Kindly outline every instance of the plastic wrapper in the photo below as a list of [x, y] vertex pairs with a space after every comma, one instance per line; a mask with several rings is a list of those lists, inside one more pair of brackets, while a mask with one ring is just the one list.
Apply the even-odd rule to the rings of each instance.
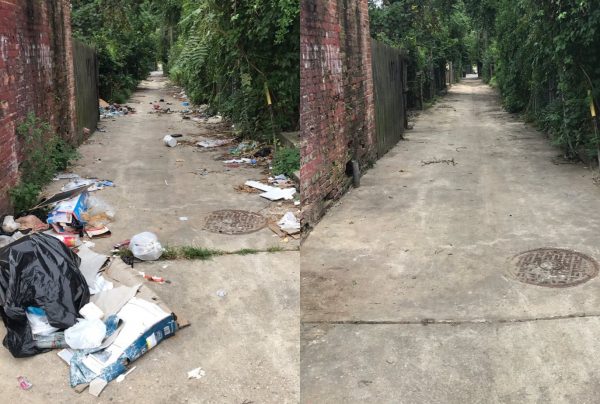
[[91, 349], [100, 347], [106, 335], [107, 331], [106, 325], [99, 319], [88, 320], [86, 319], [82, 319], [76, 324], [64, 331], [65, 340], [68, 346], [73, 349]]
[[36, 346], [26, 312], [27, 307], [38, 307], [44, 310], [50, 325], [58, 329], [66, 329], [75, 324], [80, 309], [89, 302], [89, 289], [84, 277], [79, 269], [80, 258], [65, 246], [60, 240], [44, 234], [32, 234], [22, 238], [0, 250], [0, 314], [7, 330], [3, 343], [15, 357], [23, 357], [35, 355], [44, 351]]

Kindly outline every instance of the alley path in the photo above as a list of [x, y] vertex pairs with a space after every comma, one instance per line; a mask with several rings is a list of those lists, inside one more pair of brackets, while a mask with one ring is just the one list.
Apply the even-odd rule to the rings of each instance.
[[[163, 107], [182, 110], [181, 101], [172, 97], [175, 91], [164, 77], [155, 73], [140, 85], [128, 104], [136, 108], [138, 113], [100, 122], [107, 132], [97, 132], [79, 149], [82, 156], [73, 169], [76, 174], [113, 180], [117, 186], [99, 191], [96, 195], [115, 207], [116, 217], [111, 226], [112, 238], [94, 240], [94, 251], [107, 254], [114, 244], [142, 231], [153, 231], [164, 245], [185, 245], [232, 251], [244, 248], [263, 249], [275, 246], [288, 250], [274, 253], [220, 256], [208, 261], [161, 261], [136, 264], [135, 270], [163, 277], [172, 283], [149, 285], [176, 314], [188, 320], [191, 324], [138, 360], [135, 369], [123, 383], [110, 383], [101, 396], [100, 402], [188, 403], [296, 403], [299, 399], [299, 254], [293, 241], [284, 244], [268, 229], [245, 235], [224, 235], [204, 231], [204, 220], [208, 213], [224, 208], [266, 213], [280, 207], [254, 194], [235, 192], [234, 187], [250, 179], [262, 179], [259, 168], [239, 167], [228, 170], [218, 158], [226, 150], [204, 151], [192, 144], [168, 148], [161, 141], [166, 134], [182, 133], [184, 140], [192, 141], [201, 135], [214, 136], [220, 134], [215, 129], [184, 120], [180, 114], [147, 114], [152, 108], [150, 102], [164, 99]], [[78, 394], [70, 388], [68, 368], [53, 351], [30, 358], [14, 359], [6, 349], [0, 349], [0, 388], [5, 394], [3, 402], [95, 403], [99, 400], [87, 393]], [[26, 376], [35, 387], [26, 392], [18, 389], [15, 378], [20, 375]], [[188, 380], [187, 372], [200, 366], [206, 373], [200, 380]], [[66, 181], [52, 184], [50, 191], [57, 191]]]
[[353, 190], [334, 207], [304, 242], [301, 257], [302, 346], [302, 402], [497, 403], [584, 403], [598, 400], [600, 376], [600, 278], [571, 288], [547, 288], [519, 282], [509, 274], [510, 259], [520, 252], [545, 247], [567, 248], [600, 258], [600, 191], [591, 179], [597, 174], [579, 164], [563, 164], [558, 150], [541, 134], [503, 111], [495, 92], [477, 80], [466, 80], [419, 117], [412, 132], [362, 178], [361, 188]]

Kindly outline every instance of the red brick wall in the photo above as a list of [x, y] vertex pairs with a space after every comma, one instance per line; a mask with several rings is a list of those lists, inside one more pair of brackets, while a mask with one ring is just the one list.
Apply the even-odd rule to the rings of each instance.
[[70, 17], [70, 2], [66, 0], [0, 0], [0, 214], [10, 212], [8, 190], [18, 182], [18, 165], [20, 160], [19, 145], [15, 130], [19, 123], [31, 112], [51, 123], [58, 134], [72, 140], [75, 132], [75, 92], [72, 59]]
[[352, 181], [346, 170], [349, 160], [358, 160], [362, 170], [372, 164], [376, 156], [376, 143], [374, 125], [374, 108], [368, 9], [368, 0], [301, 0], [301, 129], [302, 133], [301, 152], [302, 159], [301, 176], [301, 193], [303, 201], [303, 221], [310, 225], [319, 220], [329, 202], [337, 199], [345, 193]]

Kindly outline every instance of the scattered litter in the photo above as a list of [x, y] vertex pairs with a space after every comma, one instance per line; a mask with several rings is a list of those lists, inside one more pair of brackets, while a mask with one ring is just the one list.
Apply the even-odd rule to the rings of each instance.
[[105, 119], [121, 116], [127, 115], [131, 113], [136, 113], [135, 109], [129, 106], [115, 103], [106, 105], [106, 102], [103, 107], [102, 103], [99, 107], [100, 118]]
[[80, 319], [76, 324], [65, 330], [64, 334], [66, 343], [70, 348], [79, 350], [82, 349], [92, 349], [100, 347], [106, 335], [107, 329], [105, 324], [99, 319], [87, 320], [89, 319]]
[[19, 385], [19, 387], [23, 390], [30, 390], [33, 386], [33, 384], [29, 382], [27, 378], [23, 376], [22, 376], [17, 377], [17, 378]]
[[80, 258], [57, 239], [42, 233], [33, 233], [22, 238], [0, 251], [0, 305], [3, 309], [2, 319], [6, 327], [6, 335], [4, 343], [14, 357], [27, 357], [43, 352], [36, 345], [28, 319], [24, 314], [27, 307], [39, 307], [45, 311], [49, 324], [59, 329], [67, 329], [75, 324], [80, 308], [89, 302], [90, 295], [84, 276], [79, 270]]
[[104, 312], [97, 306], [92, 302], [91, 302], [87, 304], [78, 312], [83, 316], [84, 319], [89, 320], [99, 320], [103, 318], [104, 316]]
[[13, 216], [5, 216], [3, 222], [2, 226], [2, 230], [6, 233], [12, 234], [13, 233], [20, 229], [20, 224], [15, 221]]
[[218, 115], [211, 117], [207, 118], [205, 122], [208, 124], [219, 124], [223, 122], [223, 117], [219, 115]]
[[46, 234], [55, 238], [59, 240], [68, 247], [71, 248], [80, 246], [82, 243], [80, 239], [79, 235], [74, 234], [72, 235], [66, 235], [58, 234], [53, 231], [44, 232], [44, 234]]
[[302, 203], [299, 201], [295, 201], [294, 204], [296, 206], [298, 206]]
[[264, 192], [260, 196], [270, 200], [275, 201], [283, 199], [288, 200], [292, 200], [294, 195], [296, 194], [296, 188], [287, 188], [283, 189], [267, 185], [260, 182], [254, 181], [246, 181], [245, 185], [258, 189]]
[[170, 283], [170, 281], [166, 280], [162, 277], [149, 275], [143, 272], [138, 272], [143, 278], [152, 282], [159, 283], [159, 284]]
[[63, 201], [73, 198], [85, 192], [90, 186], [84, 186], [79, 188], [71, 190], [58, 193], [44, 200], [39, 204], [30, 210], [35, 210], [41, 208]]
[[213, 148], [223, 146], [232, 142], [233, 139], [205, 139], [196, 143], [196, 145], [205, 148]]
[[64, 185], [61, 189], [61, 191], [68, 191], [79, 188], [84, 186], [88, 186], [87, 191], [90, 192], [101, 190], [107, 187], [113, 187], [115, 186], [113, 182], [108, 180], [104, 180], [81, 178], [79, 177]]
[[135, 257], [144, 261], [154, 261], [159, 259], [163, 252], [163, 249], [155, 234], [148, 232], [143, 232], [132, 237], [129, 246], [129, 248]]
[[40, 231], [49, 229], [49, 225], [43, 222], [36, 216], [32, 215], [28, 215], [14, 220], [20, 225], [19, 230], [25, 231], [26, 230]]
[[119, 383], [125, 380], [126, 377], [135, 370], [137, 366], [133, 366], [132, 368], [125, 373], [118, 376], [116, 380]]
[[218, 297], [223, 298], [227, 296], [227, 291], [223, 289], [221, 289], [216, 292], [216, 293]]
[[72, 198], [59, 202], [53, 210], [48, 214], [47, 223], [51, 225], [57, 233], [63, 233], [68, 232], [77, 234], [83, 227], [83, 220], [81, 216], [86, 210], [87, 193], [82, 193]]
[[229, 152], [231, 155], [238, 156], [251, 151], [257, 148], [258, 144], [255, 142], [245, 143], [247, 142], [243, 142], [232, 148], [230, 148]]
[[53, 327], [49, 324], [48, 319], [46, 313], [42, 308], [36, 307], [27, 307], [25, 313], [33, 335], [35, 339], [36, 336], [47, 336], [59, 330], [57, 328]]
[[89, 388], [88, 392], [92, 395], [96, 397], [99, 397], [101, 393], [108, 384], [108, 382], [102, 378], [98, 377], [90, 382]]
[[188, 217], [179, 217], [179, 220], [182, 221], [188, 221]]
[[53, 179], [53, 181], [64, 180], [71, 180], [80, 178], [81, 177], [77, 174], [73, 173], [59, 173], [61, 174], [57, 174]]
[[172, 148], [177, 146], [178, 143], [176, 139], [169, 135], [167, 135], [163, 138], [163, 143], [164, 141], [165, 145]]
[[295, 234], [300, 232], [300, 222], [292, 212], [287, 212], [279, 222], [277, 223], [281, 230], [289, 234]]
[[122, 247], [128, 246], [130, 244], [130, 240], [126, 240], [122, 241], [113, 245], [113, 248], [116, 250], [120, 249]]
[[238, 159], [234, 159], [222, 161], [226, 164], [251, 164], [255, 165], [257, 162], [257, 160], [255, 159], [245, 158], [242, 158]]
[[189, 379], [200, 379], [206, 375], [206, 373], [201, 367], [197, 368], [187, 372], [188, 378]]
[[0, 248], [7, 246], [16, 241], [24, 236], [25, 235], [20, 232], [15, 232], [12, 236], [0, 235]]

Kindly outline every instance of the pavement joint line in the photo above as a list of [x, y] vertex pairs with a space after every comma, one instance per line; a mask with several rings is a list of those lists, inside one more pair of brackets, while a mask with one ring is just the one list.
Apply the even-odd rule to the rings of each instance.
[[574, 313], [576, 314], [527, 318], [505, 319], [496, 319], [492, 320], [486, 319], [469, 319], [463, 320], [439, 319], [405, 320], [346, 320], [332, 321], [328, 320], [318, 321], [303, 321], [302, 325], [421, 325], [425, 326], [430, 325], [448, 325], [452, 326], [486, 324], [504, 324], [527, 323], [541, 321], [551, 321], [572, 319], [581, 318], [600, 318], [600, 313]]

